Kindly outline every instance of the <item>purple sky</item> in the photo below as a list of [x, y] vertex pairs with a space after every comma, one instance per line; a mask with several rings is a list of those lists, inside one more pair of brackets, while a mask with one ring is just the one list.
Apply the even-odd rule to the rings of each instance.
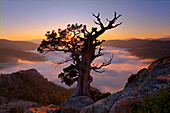
[[10, 0], [1, 0], [1, 38], [4, 38], [12, 40], [21, 40], [36, 39], [40, 39], [44, 38], [45, 32], [49, 30], [56, 30], [59, 28], [65, 28], [67, 24], [71, 23], [79, 23], [86, 24], [90, 30], [91, 26], [96, 26], [93, 21], [95, 18], [90, 14], [93, 13], [97, 14], [99, 11], [101, 14], [101, 19], [106, 26], [107, 24], [106, 18], [110, 19], [113, 18], [113, 12], [115, 11], [123, 15], [118, 21], [119, 22], [123, 21], [123, 25], [122, 25], [115, 29], [107, 32], [99, 38], [111, 39], [115, 39], [138, 38], [158, 38], [170, 35], [169, 30], [169, 0], [143, 0], [139, 1], [125, 0], [115, 1], [117, 0], [107, 1], [102, 0], [98, 1], [96, 0], [92, 1], [88, 0], [82, 1], [84, 0], [78, 1], [79, 0], [73, 1], [43, 0], [37, 0], [33, 1], [29, 0], [20, 1]]

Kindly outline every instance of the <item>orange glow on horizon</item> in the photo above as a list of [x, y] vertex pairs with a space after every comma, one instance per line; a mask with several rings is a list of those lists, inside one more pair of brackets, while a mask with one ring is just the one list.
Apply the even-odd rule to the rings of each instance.
[[[139, 29], [137, 26], [133, 25], [133, 27], [126, 25], [126, 23], [121, 24], [123, 25], [117, 27], [113, 29], [108, 30], [97, 39], [102, 40], [125, 40], [134, 38], [143, 39], [152, 38], [154, 39], [159, 38], [163, 38], [169, 36], [170, 36], [169, 31], [166, 27], [161, 29], [155, 29], [154, 26], [150, 26], [150, 28], [146, 29], [146, 28], [142, 26]], [[45, 39], [46, 39], [45, 33], [48, 31], [52, 31], [53, 30], [57, 31], [58, 28], [65, 29], [67, 25], [67, 22], [66, 24], [58, 25], [56, 28], [56, 25], [38, 26], [32, 25], [27, 26], [26, 30], [22, 25], [18, 27], [18, 26], [8, 29], [9, 28], [5, 28], [1, 30], [1, 39], [14, 40], [23, 41], [28, 40]], [[100, 27], [99, 27], [94, 24], [86, 23], [88, 31], [91, 31], [91, 28], [94, 27], [98, 27], [98, 30], [100, 30]]]
[[[170, 36], [168, 29], [164, 29], [160, 30], [156, 29], [143, 30], [143, 31], [136, 29], [131, 29], [126, 27], [128, 26], [123, 25], [116, 28], [109, 30], [108, 30], [97, 39], [102, 40], [118, 40], [116, 39], [123, 40], [135, 38], [142, 39], [152, 38], [154, 39], [159, 38], [163, 38], [169, 36]], [[16, 29], [12, 30], [13, 29], [5, 30], [1, 30], [1, 39], [14, 40], [22, 41], [27, 40], [45, 39], [46, 39], [45, 33], [47, 32], [45, 31], [51, 31], [53, 30], [58, 31], [55, 29], [59, 28], [63, 29], [65, 28], [64, 26], [66, 25], [62, 25], [62, 27], [51, 26], [51, 27], [49, 26], [42, 28], [37, 27], [33, 26], [29, 26], [28, 29], [23, 29], [22, 27], [18, 28], [16, 26]], [[89, 25], [88, 30], [89, 32], [92, 26], [90, 25]]]
[[[168, 36], [170, 35], [165, 35], [151, 36], [147, 35], [149, 36], [127, 36], [127, 35], [125, 36], [122, 34], [119, 35], [117, 34], [114, 35], [113, 33], [113, 35], [105, 33], [105, 34], [102, 35], [97, 39], [102, 40], [121, 40], [132, 39], [136, 39], [134, 38], [139, 39], [143, 39], [154, 38], [152, 39], [163, 38]], [[35, 35], [31, 34], [33, 35], [27, 34], [23, 34], [19, 36], [11, 35], [13, 36], [9, 35], [3, 37], [2, 35], [0, 38], [1, 39], [5, 39], [15, 41], [22, 41], [31, 40], [46, 39], [45, 35], [43, 34]], [[69, 39], [71, 38], [70, 36]]]

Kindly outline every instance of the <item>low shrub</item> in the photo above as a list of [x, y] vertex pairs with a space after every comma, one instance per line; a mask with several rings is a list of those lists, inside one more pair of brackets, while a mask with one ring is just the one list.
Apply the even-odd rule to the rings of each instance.
[[138, 106], [136, 111], [134, 112], [137, 113], [169, 113], [170, 111], [170, 95], [169, 90], [170, 92], [170, 88], [169, 86], [167, 90], [162, 89], [160, 90], [159, 90], [158, 94], [153, 94], [150, 96], [144, 96], [143, 100], [139, 102], [139, 106]]

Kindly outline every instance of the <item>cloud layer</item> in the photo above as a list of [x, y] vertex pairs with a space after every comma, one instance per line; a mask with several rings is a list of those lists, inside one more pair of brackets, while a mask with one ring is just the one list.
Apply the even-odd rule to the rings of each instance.
[[[104, 57], [101, 57], [95, 60], [96, 63], [102, 63], [104, 59], [108, 60], [112, 52], [114, 54], [114, 58], [112, 62], [109, 66], [102, 68], [106, 71], [103, 73], [97, 73], [92, 71], [91, 75], [92, 75], [94, 79], [93, 78], [92, 86], [93, 86], [99, 89], [103, 92], [109, 92], [113, 93], [117, 91], [122, 89], [127, 81], [128, 77], [132, 74], [136, 73], [138, 71], [143, 68], [147, 68], [147, 66], [154, 60], [150, 59], [141, 59], [135, 56], [132, 56], [129, 52], [125, 51], [127, 49], [123, 49], [111, 47], [104, 47], [103, 53], [105, 54]], [[58, 75], [62, 70], [64, 67], [68, 66], [71, 62], [61, 65], [56, 65], [55, 61], [60, 61], [63, 59], [68, 57], [70, 55], [68, 54], [64, 54], [60, 52], [51, 52], [44, 55], [48, 60], [49, 61], [39, 62], [32, 62], [28, 61], [18, 60], [18, 65], [7, 68], [1, 69], [0, 73], [10, 73], [15, 72], [19, 70], [23, 70], [33, 68], [37, 69], [42, 75], [55, 83], [64, 87], [69, 88], [69, 87], [62, 83], [58, 77]], [[34, 52], [38, 54], [36, 51], [32, 51]], [[75, 85], [71, 87], [73, 87], [76, 85], [74, 84]]]

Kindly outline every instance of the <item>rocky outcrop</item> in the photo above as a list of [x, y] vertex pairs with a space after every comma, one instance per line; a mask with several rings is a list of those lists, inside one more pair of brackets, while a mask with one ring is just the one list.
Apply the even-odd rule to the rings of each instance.
[[85, 96], [80, 96], [78, 97], [72, 97], [62, 102], [61, 107], [60, 107], [56, 105], [50, 104], [52, 105], [38, 107], [34, 107], [26, 110], [24, 113], [79, 113], [82, 108], [91, 104], [95, 102], [91, 99]]
[[60, 110], [61, 110], [61, 113], [79, 113], [82, 108], [91, 104], [95, 102], [91, 99], [85, 96], [80, 96], [78, 97], [71, 97], [71, 98], [66, 100], [62, 102]]
[[[47, 97], [49, 101], [49, 103], [59, 105], [61, 101], [62, 101], [67, 98], [71, 97], [74, 91], [64, 88], [53, 83], [45, 78], [35, 69], [30, 69], [28, 70], [23, 70], [10, 74], [1, 74], [0, 77], [0, 97], [13, 98], [15, 98], [29, 101], [40, 102], [40, 98], [42, 95], [43, 94], [47, 95]], [[62, 98], [60, 97], [59, 96], [59, 95], [61, 96], [62, 94]], [[57, 96], [58, 98], [56, 98]]]
[[85, 96], [80, 96], [78, 97], [71, 97], [71, 98], [66, 100], [61, 103], [61, 107], [60, 110], [61, 108], [61, 113], [79, 113], [82, 108], [91, 104], [95, 102], [91, 99]]
[[41, 106], [37, 103], [29, 101], [26, 101], [18, 99], [9, 99], [4, 97], [0, 97], [0, 113], [22, 113], [29, 108], [36, 107], [38, 107]]
[[80, 113], [107, 113], [107, 112], [111, 107], [113, 102], [114, 104], [118, 99], [121, 93], [122, 92], [118, 92], [116, 93], [111, 95], [101, 100], [100, 100], [93, 104], [89, 106], [83, 108]]
[[143, 96], [147, 95], [156, 94], [162, 88], [166, 90], [169, 84], [168, 82], [170, 79], [170, 57], [164, 57], [166, 58], [162, 58], [154, 62], [146, 69], [145, 68], [141, 70], [136, 74], [131, 75], [129, 78], [127, 83], [126, 84], [124, 89], [105, 98], [93, 104], [88, 106], [81, 109], [80, 113], [121, 113], [132, 112], [136, 105], [135, 104], [137, 99], [142, 99]]

